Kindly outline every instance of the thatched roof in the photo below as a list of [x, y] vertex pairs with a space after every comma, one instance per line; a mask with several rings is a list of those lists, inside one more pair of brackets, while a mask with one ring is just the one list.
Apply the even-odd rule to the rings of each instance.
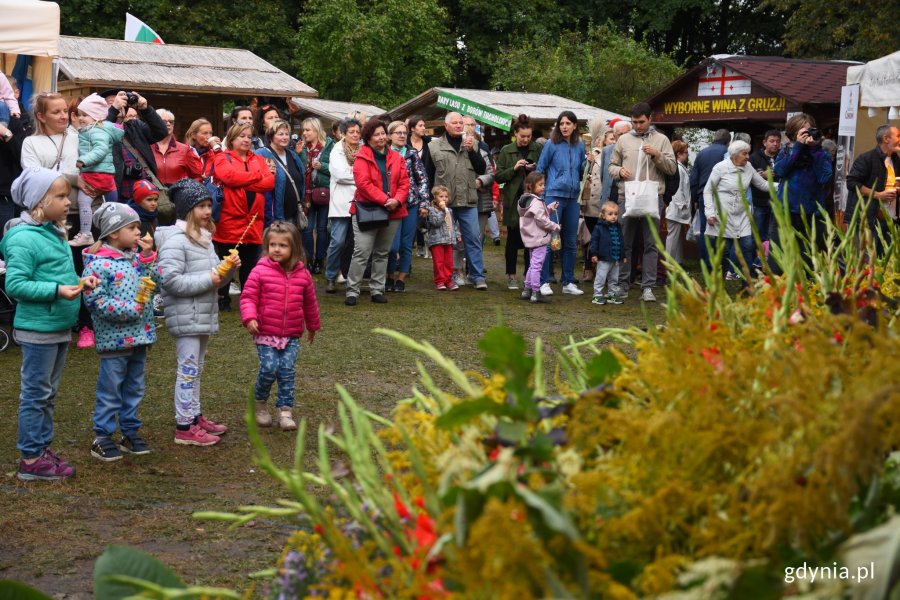
[[430, 120], [446, 114], [447, 109], [436, 106], [438, 96], [445, 92], [515, 117], [521, 113], [528, 115], [532, 121], [548, 123], [555, 121], [562, 110], [571, 110], [580, 121], [590, 121], [594, 119], [608, 120], [612, 118], [624, 118], [622, 115], [552, 94], [521, 92], [444, 88], [431, 88], [418, 96], [390, 110], [390, 114], [396, 118], [405, 118], [415, 114], [421, 114]]
[[291, 98], [292, 103], [298, 107], [298, 113], [310, 113], [321, 118], [332, 121], [337, 121], [346, 117], [349, 113], [357, 111], [365, 113], [368, 117], [380, 115], [386, 112], [383, 108], [374, 105], [330, 100], [319, 98], [298, 98]]
[[316, 90], [284, 72], [247, 50], [166, 44], [162, 45], [106, 39], [60, 36], [59, 43], [61, 89], [70, 85], [100, 87], [119, 87], [142, 90], [211, 93], [235, 96], [316, 96]]

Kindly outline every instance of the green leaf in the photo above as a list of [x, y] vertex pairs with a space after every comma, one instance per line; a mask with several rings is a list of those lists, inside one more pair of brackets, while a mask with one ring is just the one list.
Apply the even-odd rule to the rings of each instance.
[[24, 584], [18, 582], [6, 580], [0, 580], [0, 600], [51, 600], [51, 598], [39, 591]]
[[618, 360], [613, 353], [609, 350], [604, 349], [601, 353], [595, 356], [588, 364], [586, 368], [588, 378], [587, 383], [588, 387], [594, 387], [608, 382], [621, 372], [621, 366]]
[[506, 378], [504, 389], [512, 395], [524, 418], [531, 420], [537, 417], [537, 408], [533, 400], [534, 393], [531, 386], [531, 379], [535, 366], [535, 360], [526, 354], [526, 343], [524, 338], [505, 326], [498, 326], [488, 330], [478, 344], [484, 355], [482, 361], [484, 366], [493, 373], [500, 374]]
[[186, 585], [175, 573], [155, 557], [133, 548], [122, 546], [110, 545], [96, 561], [94, 571], [94, 585], [95, 597], [107, 600], [121, 600], [134, 594], [134, 587], [110, 581], [107, 577], [115, 575], [123, 575], [155, 583], [167, 588], [185, 589]]
[[496, 430], [498, 436], [504, 440], [511, 442], [517, 445], [522, 445], [525, 441], [528, 427], [526, 423], [520, 422], [515, 422], [503, 421], [498, 424]]
[[472, 400], [467, 400], [454, 405], [436, 420], [437, 427], [444, 429], [452, 429], [460, 426], [481, 415], [506, 416], [513, 416], [516, 412], [512, 406], [499, 403], [487, 397], [482, 397]]
[[553, 457], [553, 442], [546, 434], [540, 433], [533, 438], [530, 447], [531, 455], [536, 462], [543, 462], [551, 460]]
[[529, 507], [534, 509], [541, 515], [543, 524], [552, 530], [562, 534], [572, 540], [580, 540], [580, 535], [566, 514], [557, 508], [551, 505], [546, 499], [532, 491], [523, 485], [520, 484], [515, 486], [515, 492]]

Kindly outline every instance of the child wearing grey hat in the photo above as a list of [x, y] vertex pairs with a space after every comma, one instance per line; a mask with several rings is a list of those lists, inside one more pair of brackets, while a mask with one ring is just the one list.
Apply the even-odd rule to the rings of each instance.
[[[123, 452], [140, 455], [151, 452], [139, 433], [141, 423], [137, 413], [144, 394], [144, 378], [148, 348], [157, 340], [151, 300], [157, 279], [155, 271], [156, 257], [151, 236], [141, 237], [139, 214], [125, 204], [105, 203], [93, 215], [94, 226], [99, 230], [100, 241], [84, 251], [84, 276], [95, 276], [99, 282], [98, 287], [83, 294], [93, 322], [96, 348], [100, 355], [100, 366], [96, 389], [96, 400], [93, 421], [94, 440], [90, 450], [91, 456], [103, 462], [120, 461]], [[118, 444], [112, 440], [118, 424], [121, 434]]]
[[71, 329], [77, 321], [82, 288], [95, 286], [97, 282], [93, 276], [80, 281], [74, 267], [71, 249], [66, 242], [66, 234], [59, 224], [64, 221], [69, 209], [69, 184], [59, 172], [39, 167], [29, 167], [12, 183], [11, 190], [14, 202], [24, 208], [19, 223], [11, 228], [0, 240], [0, 252], [7, 260], [6, 291], [17, 303], [14, 324], [16, 339], [22, 344], [21, 389], [19, 399], [17, 448], [21, 454], [17, 474], [18, 479], [28, 481], [60, 480], [74, 476], [76, 469], [50, 449], [53, 439], [53, 403], [58, 391], [71, 337]]

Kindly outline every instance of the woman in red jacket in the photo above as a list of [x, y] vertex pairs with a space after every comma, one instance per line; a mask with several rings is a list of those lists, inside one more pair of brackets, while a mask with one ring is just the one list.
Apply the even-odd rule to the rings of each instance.
[[[217, 253], [223, 257], [240, 242], [238, 249], [241, 265], [238, 278], [243, 285], [258, 260], [261, 248], [265, 202], [264, 194], [273, 190], [275, 184], [274, 171], [276, 167], [252, 151], [252, 126], [248, 124], [239, 124], [231, 127], [226, 135], [225, 148], [214, 151], [215, 179], [223, 184], [224, 195], [220, 215], [213, 238]], [[230, 310], [229, 287], [220, 288], [219, 309], [225, 311]], [[253, 214], [257, 218], [250, 224]]]
[[[372, 255], [372, 265], [370, 281], [370, 292], [372, 303], [387, 303], [384, 293], [389, 249], [401, 221], [407, 214], [406, 200], [409, 194], [410, 183], [404, 157], [389, 148], [385, 123], [371, 118], [364, 124], [361, 135], [365, 145], [360, 148], [353, 165], [353, 170], [356, 192], [350, 208], [354, 237], [354, 250], [348, 277], [345, 304], [352, 306], [357, 304], [360, 283], [368, 260]], [[359, 228], [356, 204], [361, 202], [383, 206], [389, 217], [388, 223], [381, 227], [364, 231]]]
[[201, 162], [197, 154], [188, 145], [178, 142], [174, 137], [174, 114], [165, 109], [157, 109], [157, 113], [166, 125], [168, 135], [151, 146], [157, 166], [157, 175], [161, 183], [170, 185], [183, 178], [189, 178], [197, 181], [201, 180]]

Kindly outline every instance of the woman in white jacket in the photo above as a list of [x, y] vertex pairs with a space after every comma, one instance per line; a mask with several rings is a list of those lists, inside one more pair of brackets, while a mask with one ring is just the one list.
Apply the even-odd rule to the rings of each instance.
[[346, 245], [348, 236], [352, 234], [351, 225], [350, 204], [355, 194], [356, 190], [353, 174], [353, 165], [356, 155], [360, 148], [361, 123], [357, 119], [349, 118], [340, 122], [338, 127], [342, 137], [341, 141], [335, 144], [330, 155], [330, 202], [328, 214], [328, 223], [330, 239], [327, 251], [325, 272], [326, 280], [326, 293], [336, 293], [336, 281], [341, 271], [341, 258]]
[[687, 143], [677, 140], [671, 144], [676, 160], [679, 176], [678, 190], [673, 196], [666, 210], [667, 230], [666, 245], [666, 252], [680, 264], [683, 259], [684, 229], [689, 225], [691, 218], [691, 209], [690, 205], [691, 195], [687, 163], [689, 154]]
[[[749, 185], [764, 191], [768, 190], [768, 184], [749, 163], [750, 146], [744, 141], [735, 141], [728, 148], [728, 158], [714, 166], [704, 191], [704, 203], [707, 220], [706, 236], [713, 238], [710, 243], [715, 245], [715, 238], [722, 234], [726, 240], [726, 256], [732, 252], [734, 242], [737, 241], [744, 259], [749, 268], [753, 261], [754, 246], [747, 193]], [[741, 265], [736, 265], [731, 268], [736, 271], [741, 271]], [[714, 192], [717, 194], [719, 205], [717, 209]], [[727, 269], [729, 265], [723, 265], [723, 269]]]

